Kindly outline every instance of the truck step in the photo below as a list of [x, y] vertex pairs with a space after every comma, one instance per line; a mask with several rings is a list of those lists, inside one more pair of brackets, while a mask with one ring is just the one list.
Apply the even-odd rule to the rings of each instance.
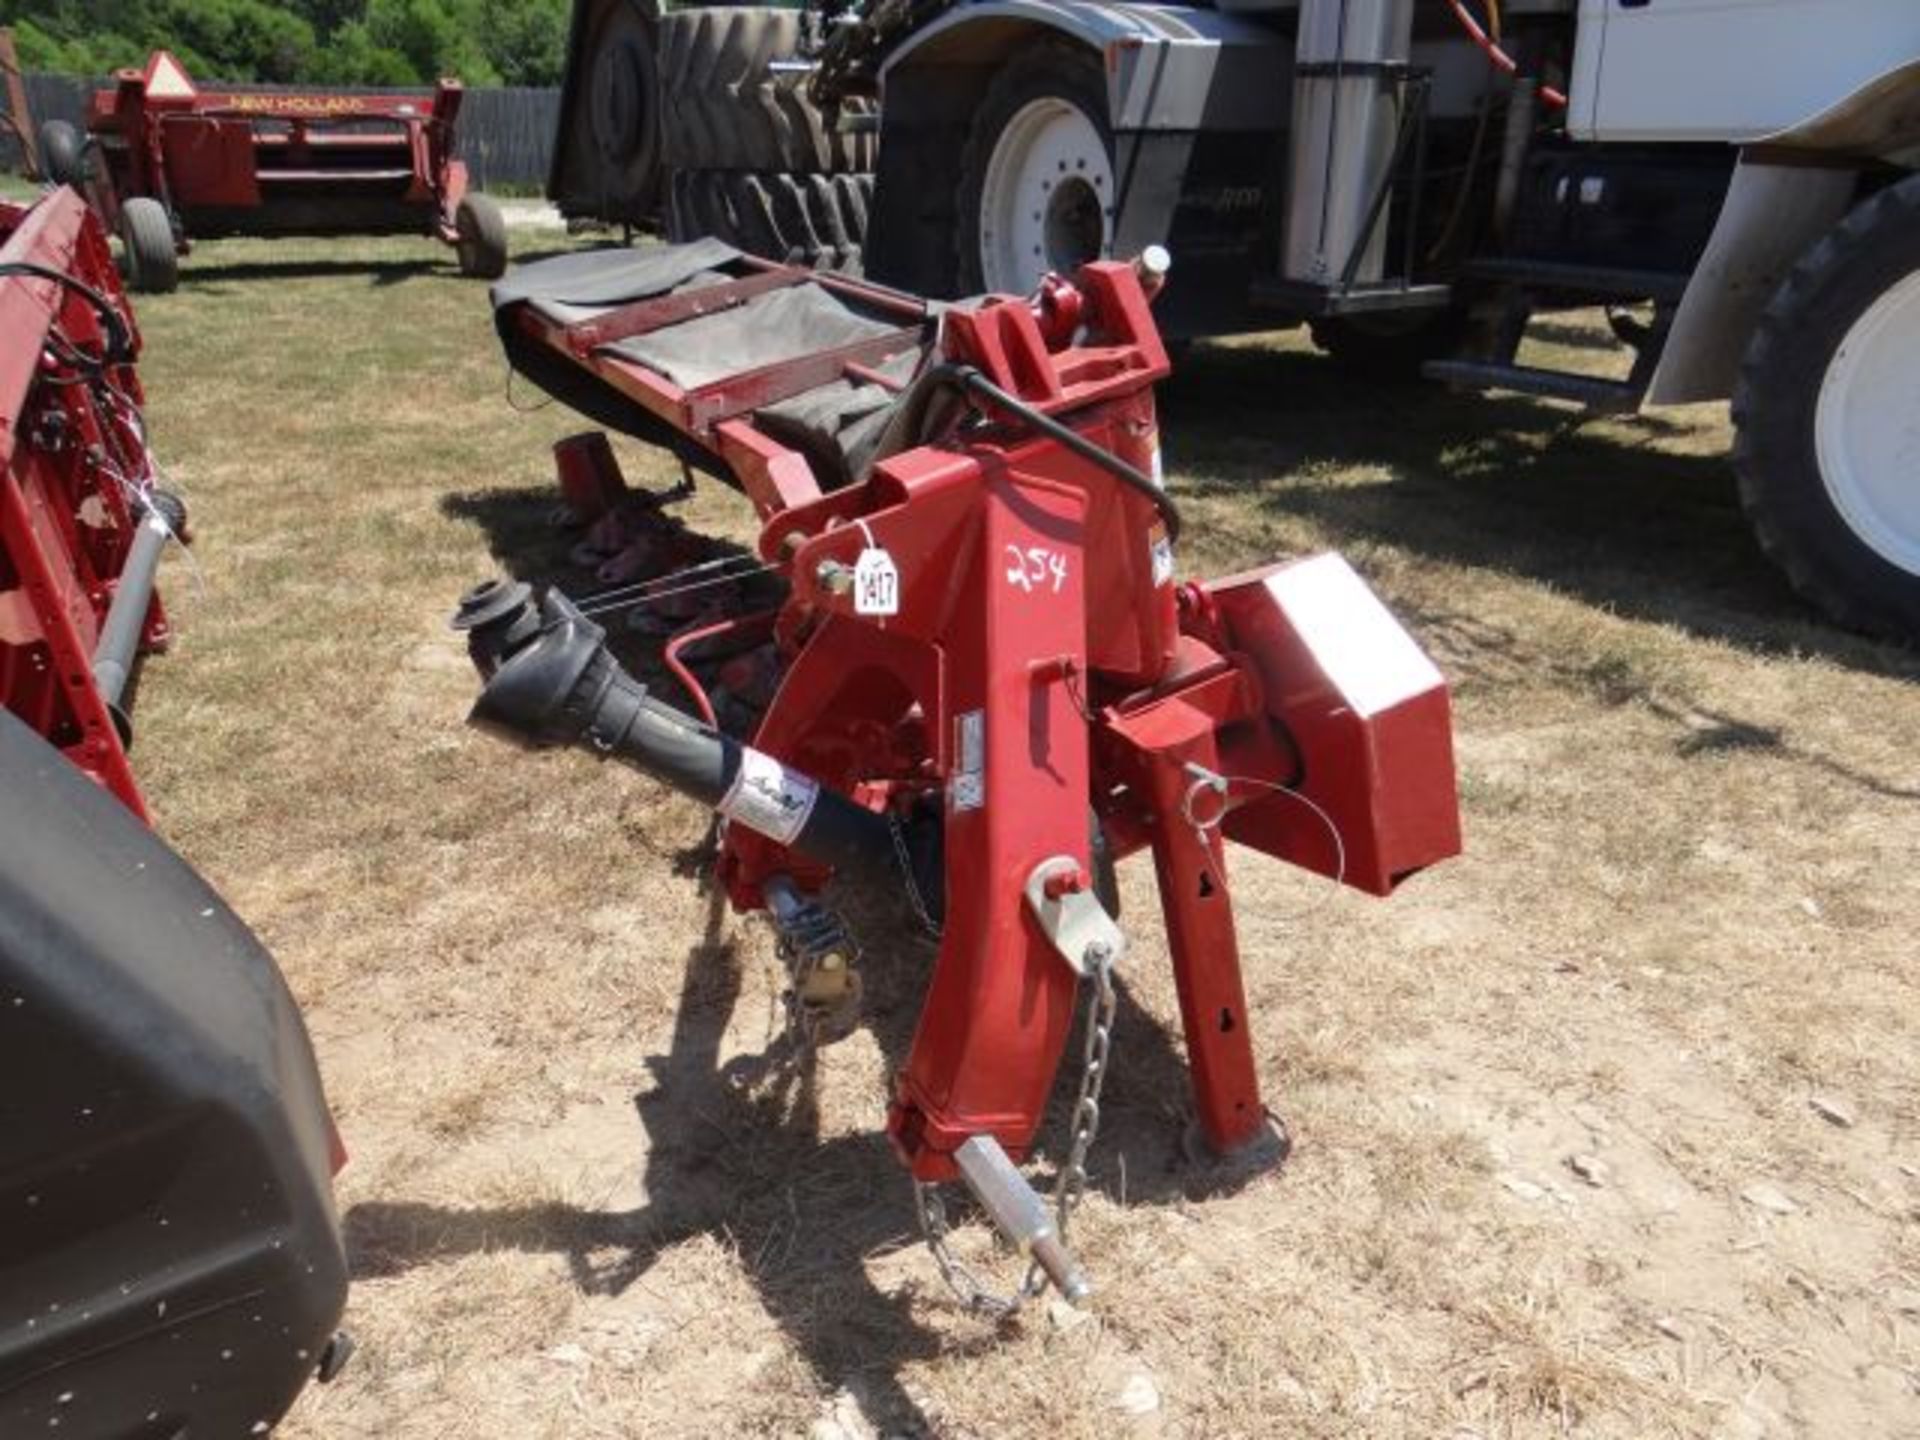
[[291, 168], [260, 168], [255, 172], [259, 183], [322, 184], [345, 182], [366, 183], [390, 183], [410, 180], [414, 174], [410, 168], [353, 169], [335, 168], [295, 169]]
[[1423, 368], [1424, 376], [1462, 389], [1511, 391], [1578, 403], [1597, 413], [1629, 413], [1637, 409], [1644, 394], [1644, 386], [1628, 382], [1608, 380], [1567, 372], [1514, 364], [1456, 359], [1429, 362]]
[[1470, 277], [1542, 291], [1553, 291], [1600, 297], [1678, 302], [1684, 294], [1690, 277], [1683, 273], [1582, 265], [1515, 258], [1489, 258], [1472, 261], [1464, 269]]

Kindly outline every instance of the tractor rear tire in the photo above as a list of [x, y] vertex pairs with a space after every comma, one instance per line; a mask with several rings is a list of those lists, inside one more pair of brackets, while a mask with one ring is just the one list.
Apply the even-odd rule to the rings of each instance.
[[1920, 175], [1890, 185], [1859, 205], [1801, 259], [1767, 305], [1746, 351], [1731, 406], [1736, 433], [1733, 456], [1741, 500], [1761, 547], [1802, 595], [1844, 626], [1913, 640], [1920, 637], [1920, 495], [1912, 451], [1913, 373], [1920, 364]]
[[466, 277], [490, 280], [499, 278], [507, 268], [509, 248], [506, 221], [496, 202], [484, 194], [470, 193], [463, 196], [456, 209], [455, 226], [458, 236], [455, 247], [461, 274]]
[[[695, 172], [716, 170], [800, 174], [868, 173], [873, 169], [878, 135], [840, 131], [806, 93], [807, 75], [775, 73], [771, 62], [794, 57], [800, 48], [800, 10], [720, 6], [669, 13], [660, 20], [658, 70], [663, 79], [664, 159], [673, 171]], [[847, 113], [865, 113], [865, 102], [849, 102]]]
[[671, 179], [667, 237], [678, 242], [713, 236], [752, 254], [775, 261], [858, 273], [872, 198], [873, 176], [864, 174], [785, 174], [704, 170], [676, 172]]
[[170, 293], [178, 287], [179, 259], [174, 228], [166, 208], [157, 200], [147, 197], [133, 197], [123, 203], [120, 216], [120, 231], [125, 253], [128, 278], [131, 288], [141, 293]]
[[55, 185], [82, 186], [87, 178], [83, 139], [71, 123], [57, 119], [48, 121], [41, 127], [38, 138], [42, 173]]

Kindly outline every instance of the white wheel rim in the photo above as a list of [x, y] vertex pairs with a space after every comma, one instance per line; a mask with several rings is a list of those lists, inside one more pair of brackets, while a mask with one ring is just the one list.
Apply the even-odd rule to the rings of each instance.
[[1828, 496], [1848, 528], [1878, 555], [1908, 574], [1920, 574], [1920, 272], [1914, 273], [1881, 295], [1851, 326], [1823, 376], [1815, 417], [1816, 458]]
[[997, 139], [988, 163], [981, 191], [979, 248], [983, 283], [988, 291], [1028, 295], [1047, 271], [1064, 272], [1107, 253], [1111, 244], [1114, 182], [1111, 159], [1095, 125], [1079, 107], [1066, 99], [1047, 97], [1030, 101], [1013, 115]]

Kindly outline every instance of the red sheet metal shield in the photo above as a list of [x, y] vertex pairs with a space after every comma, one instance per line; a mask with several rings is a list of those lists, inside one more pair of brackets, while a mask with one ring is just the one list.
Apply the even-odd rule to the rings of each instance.
[[1344, 881], [1383, 896], [1410, 873], [1460, 853], [1461, 839], [1447, 685], [1436, 666], [1343, 558], [1327, 554], [1212, 583], [1207, 587], [1234, 648], [1248, 657], [1262, 682], [1266, 709], [1292, 736], [1301, 754], [1302, 776], [1294, 788], [1325, 815], [1284, 795], [1235, 810], [1224, 823], [1228, 836], [1243, 844]]

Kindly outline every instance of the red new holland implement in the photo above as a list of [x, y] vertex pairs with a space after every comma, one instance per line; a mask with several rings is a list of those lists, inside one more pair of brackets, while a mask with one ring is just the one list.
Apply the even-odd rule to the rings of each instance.
[[128, 764], [127, 685], [137, 654], [164, 647], [170, 632], [153, 579], [167, 541], [185, 538], [185, 514], [178, 500], [160, 489], [141, 413], [142, 395], [134, 366], [141, 342], [100, 225], [75, 192], [60, 188], [30, 208], [0, 202], [0, 706], [13, 712], [144, 818], [146, 810]]
[[136, 290], [171, 290], [192, 237], [427, 233], [456, 248], [462, 273], [489, 279], [502, 274], [508, 257], [504, 219], [488, 197], [467, 191], [467, 169], [453, 154], [462, 86], [444, 79], [433, 92], [390, 95], [202, 90], [174, 57], [163, 51], [151, 56], [144, 70], [120, 70], [112, 88], [93, 93], [84, 149], [64, 126], [42, 135], [54, 179], [83, 185], [102, 217], [123, 237]]
[[[972, 1305], [1007, 1308], [1052, 1282], [1074, 1300], [1090, 1289], [1064, 1236], [1098, 1118], [1118, 967], [1128, 948], [1110, 886], [1114, 859], [1150, 850], [1159, 879], [1201, 1142], [1215, 1155], [1270, 1160], [1286, 1147], [1260, 1096], [1225, 863], [1229, 839], [1378, 895], [1460, 847], [1447, 690], [1435, 668], [1344, 561], [1329, 554], [1206, 583], [1175, 581], [1180, 514], [1161, 485], [1153, 386], [1169, 369], [1148, 305], [1166, 270], [1163, 252], [1050, 278], [1034, 296], [939, 306], [858, 282], [766, 263], [707, 241], [672, 249], [569, 256], [518, 270], [494, 290], [497, 323], [513, 365], [555, 395], [738, 486], [761, 517], [757, 555], [700, 562], [577, 599], [494, 581], [468, 594], [456, 618], [485, 683], [472, 720], [527, 745], [574, 743], [628, 762], [713, 805], [725, 819], [716, 873], [737, 909], [770, 911], [789, 970], [798, 1047], [842, 1027], [860, 992], [856, 946], [818, 897], [830, 875], [863, 873], [904, 889], [940, 945], [910, 1052], [897, 1077], [887, 1126], [943, 1272]], [[678, 658], [687, 642], [767, 642], [778, 684], [744, 736], [682, 712], [621, 670], [592, 616], [736, 583], [745, 570], [770, 573], [786, 590], [771, 611], [709, 618], [668, 644], [666, 659], [710, 722], [717, 707]], [[947, 1254], [940, 1184], [959, 1179], [1035, 1266], [1011, 1297], [989, 1297]], [[1016, 1166], [1032, 1148], [1084, 988], [1092, 993], [1076, 1107], [1051, 1215]], [[628, 497], [595, 527], [639, 533], [656, 557], [687, 554], [645, 531], [652, 501]], [[562, 477], [574, 499], [616, 500], [618, 482], [583, 483], [570, 453]]]

